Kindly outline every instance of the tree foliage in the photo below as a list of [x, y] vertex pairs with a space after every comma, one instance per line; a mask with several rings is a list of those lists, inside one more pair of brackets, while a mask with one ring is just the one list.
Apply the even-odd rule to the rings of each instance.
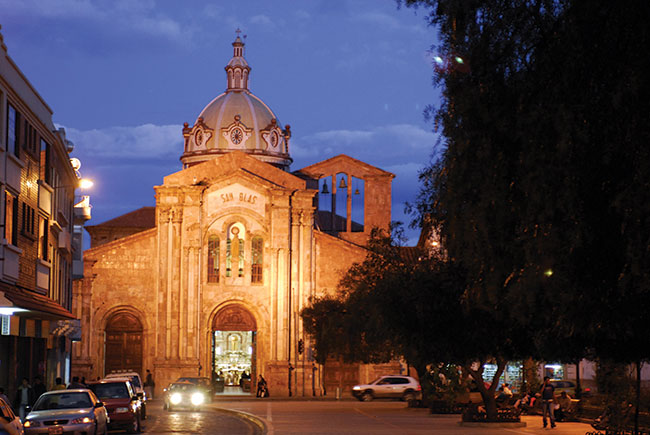
[[[404, 5], [431, 7], [430, 21], [440, 30], [440, 42], [434, 52], [447, 60], [434, 77], [443, 90], [442, 106], [432, 111], [445, 139], [444, 157], [421, 173], [423, 186], [416, 204], [420, 220], [433, 219], [452, 260], [461, 263], [468, 275], [467, 298], [474, 306], [512, 317], [524, 327], [539, 332], [534, 341], [543, 357], [570, 360], [592, 353], [630, 361], [648, 357], [649, 332], [641, 311], [650, 303], [649, 269], [650, 261], [650, 123], [649, 77], [644, 56], [649, 40], [650, 7], [647, 2], [614, 3], [606, 0], [587, 2], [568, 0], [517, 1], [513, 0], [405, 0]], [[455, 58], [463, 59], [463, 67], [453, 64]]]

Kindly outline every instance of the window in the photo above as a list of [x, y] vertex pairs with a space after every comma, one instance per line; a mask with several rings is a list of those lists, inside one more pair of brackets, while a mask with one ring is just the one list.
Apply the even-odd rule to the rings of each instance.
[[35, 212], [34, 208], [30, 207], [30, 206], [23, 202], [22, 205], [22, 225], [21, 230], [24, 235], [28, 235], [33, 236], [35, 233], [34, 222]]
[[37, 151], [38, 135], [36, 129], [25, 119], [23, 124], [24, 126], [23, 130], [22, 145], [23, 149], [24, 149], [33, 155], [35, 155]]
[[8, 151], [18, 157], [19, 157], [20, 128], [20, 115], [13, 106], [9, 104], [7, 114], [7, 141]]
[[219, 283], [219, 267], [220, 262], [219, 247], [219, 238], [216, 236], [210, 236], [208, 240], [208, 244], [207, 265], [208, 268], [207, 273], [207, 281], [211, 283]]
[[41, 152], [40, 161], [41, 166], [40, 169], [40, 178], [52, 187], [52, 176], [51, 155], [50, 146], [45, 140], [41, 139], [40, 143], [41, 147], [40, 152]]
[[5, 233], [4, 238], [10, 243], [15, 246], [17, 246], [17, 231], [18, 203], [16, 198], [11, 192], [5, 191], [5, 198], [6, 201], [5, 206]]
[[251, 283], [261, 283], [263, 280], [263, 272], [262, 274], [263, 266], [263, 241], [262, 237], [254, 237], [252, 240], [252, 260]]
[[227, 240], [226, 253], [226, 276], [232, 276], [233, 263], [235, 263], [237, 268], [237, 277], [243, 277], [244, 273], [244, 239], [239, 235], [240, 231], [240, 227], [234, 226], [229, 230], [230, 236]]
[[38, 256], [41, 260], [45, 261], [49, 261], [48, 240], [49, 228], [49, 224], [48, 220], [41, 216], [39, 216], [39, 231], [38, 252]]

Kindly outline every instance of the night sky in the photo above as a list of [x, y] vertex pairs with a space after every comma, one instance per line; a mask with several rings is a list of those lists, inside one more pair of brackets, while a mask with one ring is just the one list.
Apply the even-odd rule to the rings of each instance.
[[[224, 67], [231, 57], [236, 28], [241, 28], [246, 43], [245, 56], [251, 68], [250, 90], [272, 108], [282, 124], [291, 124], [290, 152], [293, 158], [292, 171], [343, 153], [394, 173], [393, 192], [393, 220], [410, 221], [404, 214], [404, 202], [414, 200], [418, 188], [417, 171], [429, 162], [437, 139], [422, 116], [425, 105], [439, 102], [438, 91], [432, 86], [432, 45], [435, 41], [435, 31], [425, 23], [426, 12], [398, 7], [393, 0], [326, 0], [192, 1], [0, 0], [0, 24], [10, 56], [53, 110], [55, 124], [64, 128], [76, 147], [71, 156], [82, 160], [81, 174], [96, 181], [90, 193], [94, 218], [87, 223], [92, 226], [143, 206], [155, 204], [153, 186], [161, 184], [164, 176], [182, 169], [179, 158], [183, 151], [181, 128], [184, 121], [192, 125], [204, 106], [227, 88]], [[412, 244], [417, 240], [418, 231], [407, 232]]]

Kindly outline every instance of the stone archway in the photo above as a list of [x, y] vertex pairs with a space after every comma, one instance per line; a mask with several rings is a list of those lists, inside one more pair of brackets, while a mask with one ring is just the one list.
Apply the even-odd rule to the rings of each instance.
[[236, 394], [251, 394], [251, 380], [254, 384], [256, 369], [256, 339], [257, 325], [254, 317], [247, 309], [240, 305], [228, 305], [217, 312], [212, 323], [212, 350], [211, 354], [212, 376], [215, 382], [217, 393]]
[[106, 324], [105, 345], [105, 374], [117, 371], [135, 371], [142, 374], [143, 341], [142, 343], [143, 331], [142, 322], [132, 313], [122, 311], [114, 314], [109, 318]]

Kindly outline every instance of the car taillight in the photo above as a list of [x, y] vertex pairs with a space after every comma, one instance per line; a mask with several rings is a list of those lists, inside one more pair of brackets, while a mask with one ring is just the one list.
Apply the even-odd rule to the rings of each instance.
[[421, 387], [418, 383], [416, 390], [417, 391], [421, 391]]
[[585, 392], [589, 392], [592, 390], [589, 388], [585, 388], [584, 390]]

